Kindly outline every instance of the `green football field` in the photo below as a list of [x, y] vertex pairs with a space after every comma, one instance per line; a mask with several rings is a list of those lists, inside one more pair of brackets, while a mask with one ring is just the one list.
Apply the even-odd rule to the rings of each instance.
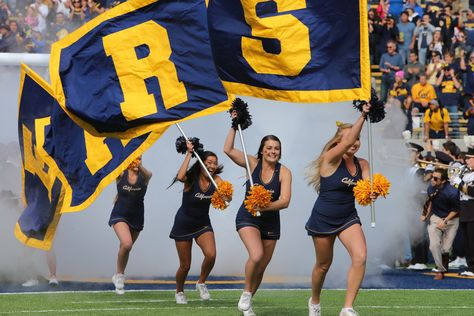
[[[27, 294], [0, 294], [0, 315], [194, 315], [240, 315], [236, 307], [241, 291], [237, 290], [211, 290], [212, 300], [207, 302], [200, 301], [198, 295], [195, 291], [187, 291], [188, 304], [177, 306], [174, 301], [174, 291], [130, 291], [119, 297], [112, 291], [100, 292], [54, 292]], [[474, 315], [474, 292], [469, 290], [361, 290], [354, 308], [362, 315], [438, 315], [449, 316]], [[308, 315], [307, 302], [310, 294], [310, 290], [260, 290], [253, 300], [254, 311], [258, 315]], [[324, 290], [322, 298], [322, 306], [323, 316], [338, 315], [344, 299], [344, 290]]]

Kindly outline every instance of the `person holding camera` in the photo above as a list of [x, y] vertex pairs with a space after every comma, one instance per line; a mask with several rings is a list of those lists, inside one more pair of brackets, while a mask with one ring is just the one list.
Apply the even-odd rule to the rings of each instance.
[[415, 29], [414, 34], [410, 48], [413, 49], [415, 48], [415, 44], [417, 44], [419, 55], [419, 60], [423, 65], [426, 64], [426, 58], [428, 50], [429, 42], [430, 44], [433, 38], [433, 33], [435, 32], [435, 28], [430, 22], [430, 14], [424, 14], [421, 20]]

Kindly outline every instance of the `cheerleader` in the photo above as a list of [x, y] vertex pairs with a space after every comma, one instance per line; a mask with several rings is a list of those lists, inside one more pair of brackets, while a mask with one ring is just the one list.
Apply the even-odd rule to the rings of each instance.
[[[186, 156], [172, 184], [179, 181], [184, 183], [184, 188], [181, 207], [177, 211], [172, 229], [169, 238], [174, 239], [179, 259], [179, 267], [176, 273], [176, 289], [175, 298], [177, 304], [187, 304], [187, 299], [184, 293], [184, 284], [190, 268], [191, 262], [192, 244], [194, 239], [203, 252], [204, 257], [198, 282], [196, 284], [196, 288], [199, 293], [202, 300], [210, 300], [210, 295], [205, 283], [214, 265], [216, 257], [216, 248], [214, 234], [209, 215], [209, 209], [211, 202], [211, 198], [215, 190], [207, 174], [197, 160], [188, 171], [188, 167], [192, 157], [194, 146], [188, 140]], [[218, 185], [223, 180], [217, 175], [222, 172], [223, 168], [218, 162], [217, 156], [212, 152], [208, 151], [204, 151], [200, 156], [209, 172]]]
[[143, 167], [140, 156], [117, 178], [117, 194], [112, 212], [108, 224], [112, 226], [120, 242], [120, 245], [117, 260], [117, 267], [116, 274], [113, 275], [112, 280], [117, 294], [124, 294], [124, 287], [125, 279], [124, 272], [128, 262], [129, 254], [143, 227], [144, 223], [144, 198], [150, 178], [152, 177], [152, 173]]
[[308, 304], [310, 316], [321, 315], [320, 296], [325, 277], [331, 265], [333, 258], [333, 250], [336, 237], [340, 240], [348, 251], [352, 261], [348, 274], [347, 291], [344, 306], [339, 316], [349, 316], [358, 315], [352, 308], [365, 273], [366, 253], [366, 242], [364, 234], [361, 228], [361, 223], [356, 210], [353, 189], [359, 179], [369, 179], [369, 165], [367, 161], [355, 156], [360, 146], [359, 136], [371, 105], [365, 104], [361, 115], [354, 124], [345, 124], [339, 125], [336, 134], [325, 146], [320, 156], [310, 166], [308, 172], [309, 183], [314, 187], [319, 194], [314, 206], [310, 217], [306, 225], [307, 233], [312, 237], [316, 254], [316, 262], [312, 274], [312, 295]]
[[[256, 217], [248, 212], [243, 203], [240, 207], [236, 219], [236, 228], [240, 237], [248, 252], [249, 256], [245, 266], [245, 287], [238, 303], [238, 309], [246, 315], [255, 315], [252, 309], [252, 299], [260, 285], [266, 268], [271, 260], [277, 241], [280, 237], [280, 220], [279, 211], [288, 207], [291, 197], [291, 173], [289, 169], [279, 163], [281, 156], [281, 142], [275, 135], [267, 135], [261, 141], [257, 156], [247, 155], [254, 184], [260, 184], [272, 193], [272, 202], [267, 208], [255, 210], [260, 212], [262, 216]], [[231, 127], [225, 142], [224, 151], [234, 163], [243, 168], [246, 167], [244, 153], [234, 147], [236, 130]], [[246, 181], [246, 192], [250, 191], [250, 182]], [[237, 115], [234, 110], [232, 114], [233, 119]]]

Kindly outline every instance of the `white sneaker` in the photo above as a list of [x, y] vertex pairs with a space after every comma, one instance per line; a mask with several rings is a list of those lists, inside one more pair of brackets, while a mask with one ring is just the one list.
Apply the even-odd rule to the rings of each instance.
[[115, 290], [116, 294], [121, 295], [123, 295], [125, 291], [124, 290], [125, 277], [124, 274], [118, 273], [116, 274], [114, 274], [112, 278], [112, 281], [115, 287]]
[[440, 271], [436, 268], [434, 268], [430, 271], [435, 272], [442, 272]]
[[459, 274], [462, 276], [474, 277], [474, 273], [470, 271], [465, 271]]
[[51, 277], [49, 280], [49, 286], [54, 287], [58, 286], [59, 284], [59, 283], [56, 277]]
[[30, 279], [25, 282], [21, 284], [23, 285], [21, 286], [25, 287], [29, 287], [38, 286], [39, 282], [38, 279]]
[[417, 263], [413, 265], [409, 265], [407, 268], [407, 269], [414, 270], [425, 270], [429, 268], [424, 264], [420, 263]]
[[359, 314], [352, 308], [342, 308], [341, 312], [340, 312], [339, 316], [359, 316]]
[[209, 300], [210, 298], [210, 294], [205, 283], [196, 283], [196, 289], [199, 293], [201, 299], [204, 300]]
[[238, 307], [239, 311], [243, 312], [249, 310], [251, 307], [251, 302], [252, 296], [251, 292], [245, 292], [245, 290], [242, 294], [238, 303]]
[[312, 298], [310, 297], [308, 302], [309, 316], [321, 316], [321, 309], [320, 304], [314, 304], [310, 301], [312, 301]]
[[244, 311], [243, 310], [243, 315], [246, 316], [256, 316], [255, 312], [253, 310], [251, 305], [248, 310]]
[[186, 294], [185, 296], [184, 292], [179, 292], [175, 293], [175, 299], [177, 304], [185, 304], [189, 303], [187, 301]]
[[469, 266], [467, 264], [466, 257], [461, 257], [463, 258], [459, 258], [459, 267], [465, 267]]

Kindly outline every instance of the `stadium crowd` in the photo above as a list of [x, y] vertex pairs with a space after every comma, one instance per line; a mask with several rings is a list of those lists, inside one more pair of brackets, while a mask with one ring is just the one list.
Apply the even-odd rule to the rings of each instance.
[[[381, 73], [380, 94], [383, 101], [397, 100], [408, 119], [406, 129], [413, 132], [413, 117], [421, 117], [424, 124], [424, 139], [460, 138], [463, 134], [474, 135], [474, 16], [472, 9], [460, 7], [460, 1], [448, 0], [427, 1], [421, 6], [417, 0], [397, 0], [385, 1], [381, 0], [377, 5], [373, 4], [368, 12], [370, 52], [371, 63], [378, 66]], [[461, 123], [467, 127], [460, 129]]]
[[0, 0], [0, 52], [23, 53], [49, 53], [51, 44], [60, 39], [103, 12], [121, 2], [120, 0], [8, 0]]

